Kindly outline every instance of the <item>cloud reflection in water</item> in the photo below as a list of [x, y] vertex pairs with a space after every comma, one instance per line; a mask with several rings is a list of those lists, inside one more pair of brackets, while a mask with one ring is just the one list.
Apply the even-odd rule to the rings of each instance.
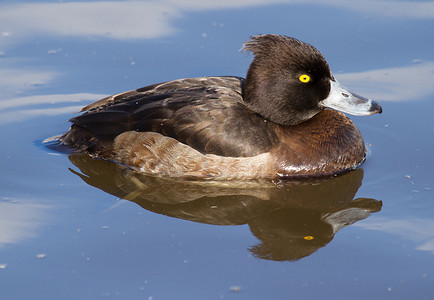
[[50, 206], [41, 204], [35, 204], [33, 200], [19, 199], [13, 199], [3, 198], [0, 202], [0, 248], [4, 247], [8, 244], [21, 242], [23, 240], [37, 236], [36, 230], [47, 221], [47, 210], [51, 208]]
[[146, 1], [102, 1], [100, 2], [75, 2], [53, 3], [30, 3], [7, 5], [1, 6], [0, 15], [0, 27], [3, 31], [3, 42], [9, 43], [18, 38], [18, 40], [24, 37], [41, 34], [46, 35], [73, 36], [99, 36], [116, 39], [154, 38], [175, 32], [174, 28], [170, 24], [172, 19], [179, 15], [177, 9], [165, 3]]
[[0, 124], [19, 122], [32, 117], [49, 116], [64, 114], [72, 114], [77, 112], [85, 105], [79, 103], [88, 103], [106, 96], [102, 94], [78, 93], [76, 94], [64, 94], [42, 95], [23, 97], [0, 101]]
[[59, 77], [60, 73], [49, 71], [35, 70], [30, 70], [23, 68], [18, 68], [6, 67], [5, 64], [9, 64], [0, 58], [0, 88], [2, 96], [16, 95], [18, 93], [23, 92], [27, 90], [36, 88], [37, 86], [45, 84]]
[[351, 87], [355, 91], [376, 100], [401, 101], [416, 99], [421, 99], [430, 95], [434, 94], [434, 62], [420, 62], [410, 66], [370, 70], [362, 72], [353, 73], [339, 74], [336, 77], [347, 86]]
[[426, 251], [430, 251], [434, 253], [434, 220], [423, 218], [413, 219], [415, 218], [393, 219], [389, 219], [382, 217], [378, 217], [375, 221], [371, 221], [356, 225], [359, 227], [370, 230], [378, 230], [383, 232], [400, 236], [405, 236], [405, 238], [416, 243], [417, 244], [416, 249]]

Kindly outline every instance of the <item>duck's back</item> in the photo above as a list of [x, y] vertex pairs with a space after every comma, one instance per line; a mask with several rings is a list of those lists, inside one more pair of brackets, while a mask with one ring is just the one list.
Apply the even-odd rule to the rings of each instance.
[[117, 154], [113, 152], [115, 138], [125, 132], [155, 132], [174, 139], [193, 148], [203, 154], [212, 154], [229, 157], [246, 157], [268, 152], [276, 141], [276, 137], [272, 128], [274, 124], [269, 124], [258, 115], [245, 107], [242, 103], [242, 91], [243, 79], [238, 77], [199, 77], [201, 78], [182, 79], [153, 85], [104, 98], [83, 108], [84, 114], [71, 119], [72, 125], [70, 130], [61, 138], [62, 142], [78, 150], [106, 158], [113, 158]]

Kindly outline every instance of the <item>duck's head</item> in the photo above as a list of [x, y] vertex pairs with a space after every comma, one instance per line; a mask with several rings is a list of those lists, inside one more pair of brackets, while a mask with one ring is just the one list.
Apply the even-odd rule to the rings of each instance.
[[317, 49], [310, 45], [290, 37], [278, 35], [259, 35], [253, 37], [243, 45], [243, 50], [252, 52], [255, 56], [247, 73], [243, 91], [243, 100], [247, 106], [267, 119], [276, 123], [286, 125], [294, 125], [302, 122], [312, 117], [325, 108], [331, 108], [355, 115], [368, 115], [382, 112], [381, 106], [375, 102], [350, 92], [339, 83], [333, 76], [325, 59]]

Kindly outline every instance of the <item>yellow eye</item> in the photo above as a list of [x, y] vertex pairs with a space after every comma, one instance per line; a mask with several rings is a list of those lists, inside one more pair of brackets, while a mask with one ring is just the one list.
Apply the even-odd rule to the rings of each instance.
[[301, 82], [306, 83], [310, 81], [310, 76], [306, 74], [304, 74], [300, 76], [299, 79]]
[[312, 236], [305, 236], [304, 239], [307, 240], [312, 240], [315, 238]]

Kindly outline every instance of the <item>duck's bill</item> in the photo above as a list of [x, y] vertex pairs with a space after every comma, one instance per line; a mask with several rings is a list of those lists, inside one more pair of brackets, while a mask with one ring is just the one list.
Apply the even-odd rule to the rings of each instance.
[[376, 102], [353, 93], [348, 90], [336, 80], [330, 80], [331, 87], [329, 96], [321, 102], [322, 106], [330, 108], [354, 115], [362, 116], [367, 115], [378, 113], [382, 113], [382, 107]]

